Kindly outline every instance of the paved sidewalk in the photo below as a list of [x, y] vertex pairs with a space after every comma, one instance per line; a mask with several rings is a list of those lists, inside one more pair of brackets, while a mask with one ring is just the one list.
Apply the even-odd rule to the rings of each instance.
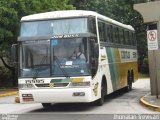
[[160, 112], [160, 98], [156, 99], [158, 98], [156, 96], [152, 96], [151, 93], [149, 93], [144, 96], [140, 98], [140, 103], [144, 106], [150, 109], [155, 111]]
[[8, 88], [4, 89], [0, 89], [0, 97], [10, 96], [13, 95], [17, 95], [18, 93], [18, 88]]

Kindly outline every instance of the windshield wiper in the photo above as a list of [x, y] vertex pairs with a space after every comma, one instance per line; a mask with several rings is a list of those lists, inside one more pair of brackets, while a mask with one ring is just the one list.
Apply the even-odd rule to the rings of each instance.
[[[39, 71], [37, 69], [33, 77], [33, 79], [36, 79], [38, 75]], [[41, 60], [40, 64], [43, 64], [44, 62], [47, 58], [47, 56], [43, 56], [42, 60]]]
[[[56, 62], [58, 66], [62, 72], [65, 77], [68, 78], [70, 77], [65, 70], [61, 68], [60, 62], [58, 58], [56, 57], [58, 56], [54, 56]], [[54, 70], [53, 69], [53, 71], [54, 71]]]

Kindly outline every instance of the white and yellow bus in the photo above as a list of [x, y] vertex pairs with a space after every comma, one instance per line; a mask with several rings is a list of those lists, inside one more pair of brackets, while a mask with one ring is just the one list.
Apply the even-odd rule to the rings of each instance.
[[[135, 36], [133, 27], [121, 23], [92, 11], [72, 10], [67, 11], [58, 11], [36, 14], [22, 17], [21, 22], [21, 31], [18, 39], [19, 53], [19, 78], [18, 78], [20, 102], [23, 103], [42, 103], [43, 107], [47, 107], [54, 103], [73, 103], [94, 102], [98, 105], [102, 105], [104, 101], [104, 96], [122, 88], [127, 87], [130, 91], [132, 88], [132, 83], [138, 79], [137, 60], [137, 50]], [[76, 48], [79, 48], [79, 52], [83, 54], [83, 58], [74, 56]]]

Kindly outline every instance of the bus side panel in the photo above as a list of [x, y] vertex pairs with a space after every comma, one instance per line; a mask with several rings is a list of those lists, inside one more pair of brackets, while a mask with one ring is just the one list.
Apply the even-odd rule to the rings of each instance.
[[125, 87], [123, 86], [127, 85], [127, 78], [128, 70], [129, 70], [133, 69], [134, 75], [134, 80], [138, 80], [138, 67], [137, 54], [137, 50], [135, 49], [125, 49], [119, 48], [117, 52], [115, 53], [119, 53], [120, 57], [120, 61], [117, 63], [121, 63], [119, 65], [120, 77], [121, 75], [120, 84], [120, 88]]
[[137, 80], [138, 78], [137, 56], [135, 59], [132, 54], [135, 53], [137, 54], [137, 50], [129, 49], [125, 49], [115, 48], [107, 47], [106, 50], [108, 58], [108, 62], [110, 71], [111, 79], [113, 87], [113, 90], [116, 91], [118, 89], [125, 87], [127, 84], [127, 78], [128, 70], [129, 70], [133, 69], [134, 73], [134, 79]]
[[116, 57], [118, 56], [115, 56], [115, 52], [114, 48], [107, 47], [106, 50], [108, 58], [108, 62], [110, 71], [111, 79], [113, 87], [113, 91], [117, 90], [119, 85], [119, 73]]

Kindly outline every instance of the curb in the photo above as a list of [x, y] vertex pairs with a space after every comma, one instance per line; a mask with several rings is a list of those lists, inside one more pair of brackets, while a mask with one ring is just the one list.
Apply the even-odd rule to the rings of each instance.
[[18, 91], [12, 91], [14, 92], [9, 92], [2, 94], [0, 94], [0, 97], [10, 96], [15, 95], [19, 94], [18, 93]]
[[160, 106], [158, 106], [151, 104], [144, 100], [144, 97], [141, 97], [139, 103], [140, 101], [140, 104], [146, 107], [151, 110], [158, 112], [160, 112]]

